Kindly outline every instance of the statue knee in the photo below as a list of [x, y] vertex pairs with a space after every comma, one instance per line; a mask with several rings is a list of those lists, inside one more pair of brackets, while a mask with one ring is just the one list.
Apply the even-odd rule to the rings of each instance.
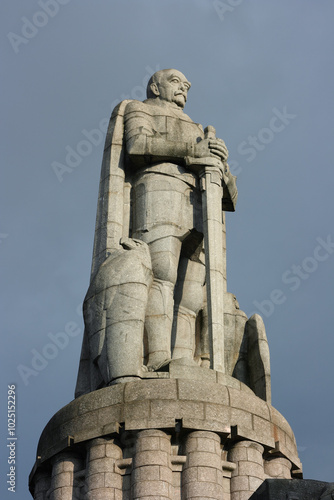
[[177, 275], [178, 263], [174, 255], [169, 252], [161, 252], [152, 256], [152, 267], [154, 278], [163, 281], [171, 283], [173, 285], [175, 285], [177, 280]]
[[180, 306], [192, 311], [196, 314], [203, 308], [204, 298], [205, 267], [199, 262], [189, 260], [182, 266], [180, 266], [180, 274], [182, 285], [176, 290], [175, 297], [176, 301]]
[[202, 284], [198, 282], [194, 281], [189, 281], [184, 283], [183, 292], [180, 298], [179, 305], [184, 308], [188, 309], [196, 314], [203, 308], [204, 298], [204, 288]]

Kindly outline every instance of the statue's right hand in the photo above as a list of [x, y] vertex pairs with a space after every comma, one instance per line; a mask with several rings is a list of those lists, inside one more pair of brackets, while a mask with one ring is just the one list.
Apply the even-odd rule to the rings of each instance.
[[203, 158], [211, 156], [210, 145], [209, 147], [210, 141], [210, 139], [203, 139], [194, 145], [194, 156], [197, 158]]

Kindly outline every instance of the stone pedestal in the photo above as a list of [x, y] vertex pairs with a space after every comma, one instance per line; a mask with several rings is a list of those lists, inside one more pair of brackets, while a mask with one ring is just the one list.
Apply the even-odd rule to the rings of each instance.
[[259, 398], [245, 385], [233, 378], [214, 371], [194, 366], [188, 373], [179, 363], [171, 363], [170, 372], [151, 374], [153, 378], [114, 385], [79, 397], [60, 410], [45, 427], [39, 442], [36, 462], [30, 477], [30, 490], [35, 500], [133, 500], [137, 499], [192, 500], [198, 499], [247, 500], [266, 478], [290, 478], [300, 474], [301, 467], [292, 430], [282, 415], [269, 404]]

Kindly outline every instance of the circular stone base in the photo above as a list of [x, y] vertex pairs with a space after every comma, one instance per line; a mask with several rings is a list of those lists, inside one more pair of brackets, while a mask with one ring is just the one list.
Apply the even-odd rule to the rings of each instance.
[[[243, 439], [253, 441], [264, 446], [268, 453], [272, 450], [291, 461], [293, 469], [300, 469], [301, 465], [298, 456], [294, 435], [288, 423], [280, 413], [268, 403], [259, 398], [245, 385], [234, 378], [213, 371], [199, 368], [196, 373], [202, 375], [202, 379], [170, 378], [172, 374], [163, 373], [160, 378], [148, 379], [113, 385], [79, 397], [57, 412], [45, 427], [40, 439], [37, 453], [38, 465], [73, 444], [79, 444], [91, 439], [126, 431], [135, 431], [149, 429], [163, 429], [170, 433], [184, 431], [212, 431], [231, 441], [235, 441]], [[174, 376], [178, 374], [175, 368]]]

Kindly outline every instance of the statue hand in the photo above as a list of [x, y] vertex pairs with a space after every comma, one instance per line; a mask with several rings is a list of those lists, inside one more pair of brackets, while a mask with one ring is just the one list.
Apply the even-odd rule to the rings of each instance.
[[204, 139], [199, 142], [195, 144], [194, 148], [195, 158], [209, 157], [207, 156], [215, 157], [219, 159], [223, 162], [227, 161], [228, 155], [228, 151], [224, 142], [224, 141], [218, 138], [212, 138], [208, 139]]

